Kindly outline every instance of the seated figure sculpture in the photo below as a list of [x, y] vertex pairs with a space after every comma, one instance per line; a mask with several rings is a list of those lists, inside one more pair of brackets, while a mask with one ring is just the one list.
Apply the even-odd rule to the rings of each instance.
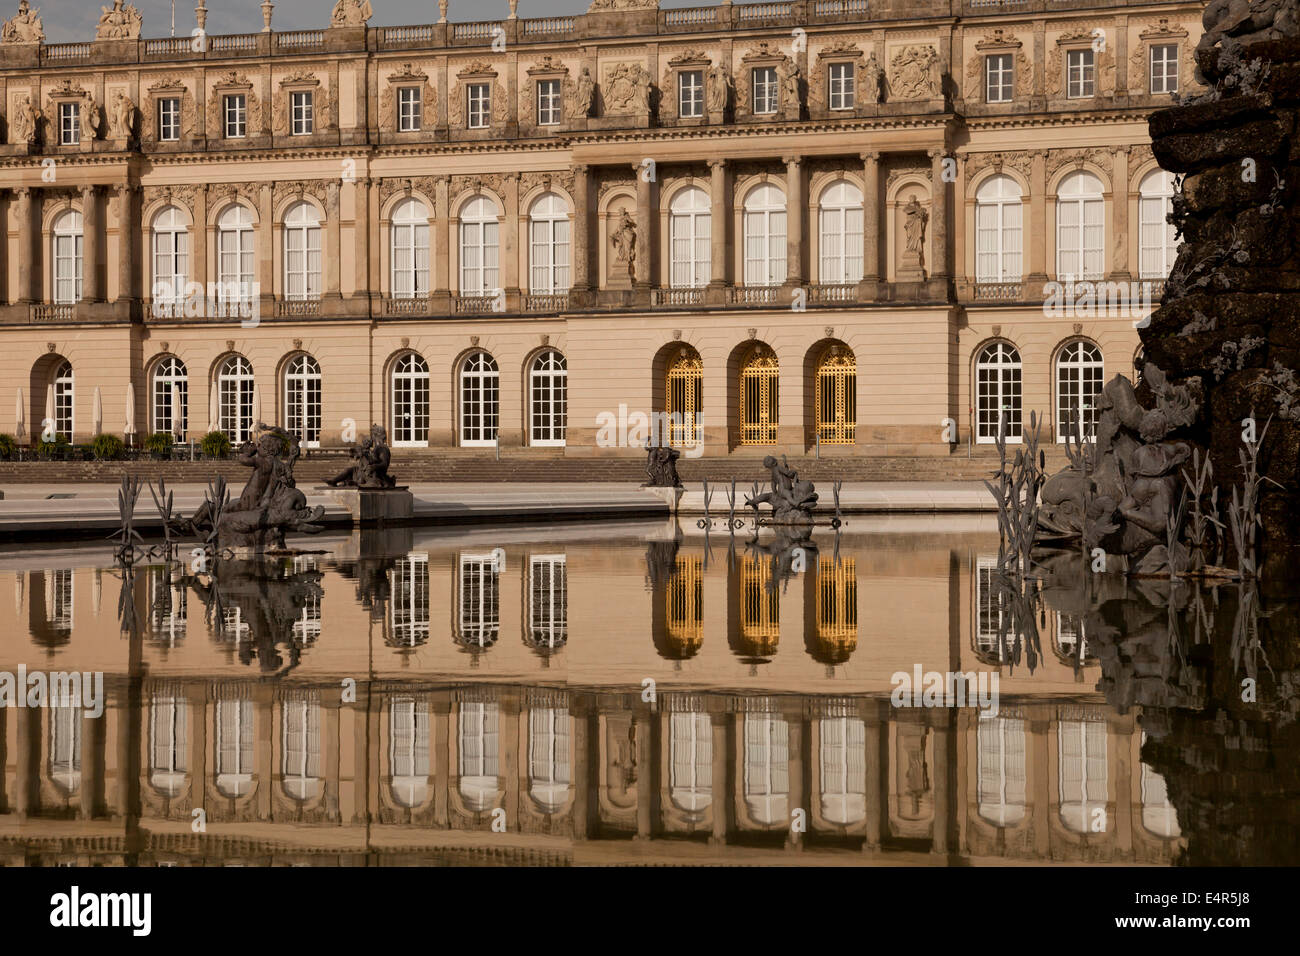
[[812, 511], [816, 508], [818, 497], [815, 491], [813, 482], [799, 479], [796, 469], [792, 468], [784, 456], [779, 461], [771, 455], [764, 457], [763, 464], [771, 473], [771, 490], [747, 499], [745, 505], [754, 509], [756, 514], [760, 504], [768, 504], [772, 510], [770, 519], [772, 524], [812, 524]]
[[354, 461], [347, 469], [325, 482], [332, 487], [354, 487], [362, 489], [390, 489], [396, 487], [396, 479], [387, 474], [391, 461], [391, 452], [387, 444], [386, 431], [382, 425], [372, 424], [369, 437], [350, 448], [350, 454]]
[[[316, 523], [324, 516], [324, 506], [308, 507], [305, 494], [297, 488], [293, 476], [293, 467], [300, 453], [298, 438], [278, 426], [269, 426], [258, 422], [258, 440], [245, 442], [238, 451], [237, 462], [254, 470], [239, 498], [225, 505], [216, 517], [217, 547], [222, 548], [242, 547], [258, 550], [284, 550], [285, 532], [290, 530], [310, 534], [318, 533], [324, 528]], [[212, 505], [206, 501], [180, 530], [200, 534], [213, 530], [214, 518]]]
[[681, 451], [664, 444], [654, 445], [648, 439], [645, 447], [648, 455], [646, 468], [647, 480], [641, 487], [656, 487], [679, 488], [682, 484], [677, 472], [676, 463], [681, 456]]

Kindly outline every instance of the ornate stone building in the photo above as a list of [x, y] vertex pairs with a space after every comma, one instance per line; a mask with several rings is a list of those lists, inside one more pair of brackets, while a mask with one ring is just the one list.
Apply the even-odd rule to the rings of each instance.
[[1109, 290], [1159, 292], [1177, 249], [1164, 216], [1173, 188], [1147, 146], [1146, 115], [1193, 85], [1189, 53], [1200, 31], [1197, 4], [1088, 4], [1040, 0], [804, 1], [661, 10], [645, 0], [597, 0], [584, 16], [370, 28], [367, 4], [340, 0], [326, 30], [272, 31], [244, 35], [143, 39], [134, 7], [108, 9], [94, 41], [46, 45], [38, 18], [24, 5], [2, 32], [0, 184], [0, 370], [16, 399], [0, 401], [0, 429], [32, 442], [45, 433], [84, 442], [97, 431], [245, 436], [258, 419], [277, 419], [318, 445], [340, 445], [346, 422], [384, 421], [399, 447], [563, 446], [563, 455], [636, 454], [655, 413], [669, 413], [674, 443], [703, 442], [706, 456], [804, 451], [819, 443], [828, 454], [942, 454], [1005, 430], [1014, 440], [1035, 408], [1058, 439], [1106, 376], [1132, 370], [1140, 312], [1054, 298], [1051, 283], [1102, 280]]

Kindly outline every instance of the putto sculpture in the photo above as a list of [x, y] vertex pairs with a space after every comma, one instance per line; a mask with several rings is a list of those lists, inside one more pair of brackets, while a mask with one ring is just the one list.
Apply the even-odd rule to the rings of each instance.
[[770, 490], [746, 499], [745, 506], [754, 509], [756, 517], [760, 505], [767, 504], [771, 507], [770, 523], [777, 525], [811, 525], [818, 498], [813, 482], [799, 479], [797, 471], [789, 465], [785, 456], [779, 461], [771, 455], [764, 457], [763, 466], [770, 471]]
[[277, 426], [269, 426], [258, 422], [256, 441], [245, 442], [239, 450], [236, 461], [254, 471], [239, 498], [219, 508], [206, 501], [181, 529], [192, 534], [206, 534], [215, 529], [218, 549], [245, 548], [260, 551], [285, 550], [285, 535], [289, 530], [313, 535], [324, 529], [317, 523], [324, 515], [324, 506], [308, 507], [304, 493], [296, 487], [292, 471], [301, 451], [297, 437]]
[[372, 424], [370, 435], [360, 443], [350, 448], [350, 454], [354, 461], [348, 468], [334, 477], [325, 481], [330, 487], [353, 487], [365, 489], [388, 489], [396, 487], [396, 479], [388, 474], [391, 461], [391, 452], [387, 443], [386, 431], [382, 425]]

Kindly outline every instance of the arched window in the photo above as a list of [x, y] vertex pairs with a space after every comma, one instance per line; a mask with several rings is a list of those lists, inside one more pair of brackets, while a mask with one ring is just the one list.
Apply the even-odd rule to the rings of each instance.
[[498, 366], [493, 358], [485, 352], [476, 352], [467, 358], [462, 366], [460, 377], [461, 415], [461, 427], [460, 444], [467, 447], [478, 446], [491, 446], [496, 442], [500, 411]]
[[251, 297], [254, 280], [254, 235], [251, 210], [240, 204], [232, 203], [223, 210], [217, 222], [218, 242], [218, 279], [228, 290], [227, 294], [245, 298]]
[[819, 719], [821, 796], [822, 814], [828, 822], [841, 826], [849, 826], [865, 818], [866, 808], [865, 724], [859, 717], [827, 717]]
[[232, 355], [223, 361], [218, 372], [218, 428], [226, 433], [232, 444], [238, 445], [250, 439], [254, 426], [253, 415], [254, 382], [252, 365], [241, 355]]
[[774, 826], [788, 823], [790, 816], [788, 810], [789, 778], [789, 728], [786, 720], [777, 714], [765, 713], [753, 713], [744, 715], [745, 757], [743, 771], [744, 800], [750, 815], [755, 822], [763, 826]]
[[284, 216], [284, 299], [297, 301], [318, 299], [320, 295], [321, 277], [321, 233], [319, 216], [314, 206], [307, 202], [301, 201], [292, 206]]
[[311, 355], [299, 354], [290, 359], [285, 371], [285, 420], [287, 430], [298, 437], [307, 447], [319, 447], [322, 419], [322, 378], [319, 364]]
[[464, 296], [495, 296], [500, 288], [498, 274], [498, 224], [496, 207], [488, 197], [480, 196], [467, 203], [460, 216], [460, 272], [459, 293]]
[[1026, 805], [1026, 744], [1023, 720], [1001, 717], [978, 720], [977, 760], [978, 800], [977, 808], [980, 817], [997, 827], [1015, 826], [1024, 818]]
[[185, 299], [185, 288], [188, 281], [188, 235], [184, 214], [176, 206], [167, 206], [155, 215], [152, 228], [153, 256], [153, 276], [152, 301], [174, 309], [183, 307]]
[[692, 186], [681, 190], [673, 196], [670, 207], [670, 285], [674, 288], [699, 288], [708, 284], [711, 277], [711, 218], [709, 197], [702, 188]]
[[429, 594], [429, 557], [427, 553], [414, 552], [397, 559], [388, 573], [390, 585], [389, 616], [390, 631], [386, 641], [391, 647], [414, 648], [426, 644], [429, 637], [430, 617]]
[[430, 766], [429, 708], [426, 701], [407, 697], [394, 698], [390, 704], [389, 753], [390, 775], [390, 787], [395, 803], [406, 808], [417, 808], [428, 799]]
[[566, 554], [551, 555], [530, 555], [528, 564], [527, 613], [526, 643], [535, 649], [546, 651], [562, 648], [567, 642], [567, 567]]
[[171, 798], [179, 796], [184, 788], [187, 775], [187, 723], [188, 709], [186, 701], [169, 695], [150, 699], [150, 784], [160, 793]]
[[777, 441], [779, 366], [777, 358], [770, 348], [759, 344], [750, 350], [741, 365], [739, 389], [740, 388], [741, 444], [771, 444]]
[[409, 198], [399, 203], [393, 211], [391, 223], [391, 295], [395, 298], [423, 298], [429, 294], [429, 231], [427, 206], [417, 199]]
[[1007, 342], [993, 342], [981, 349], [976, 364], [976, 440], [980, 443], [994, 443], [1000, 432], [1010, 444], [1021, 442], [1022, 390], [1022, 366], [1018, 351]]
[[1092, 832], [1093, 819], [1100, 819], [1106, 810], [1108, 782], [1106, 723], [1095, 720], [1063, 720], [1058, 724], [1059, 812], [1062, 821], [1069, 830], [1078, 833]]
[[1020, 281], [1022, 274], [1022, 192], [1019, 186], [1011, 177], [999, 174], [986, 179], [976, 191], [976, 281], [983, 283], [1011, 283]]
[[710, 806], [712, 801], [712, 728], [709, 714], [701, 712], [688, 712], [670, 714], [670, 799], [675, 806], [689, 814], [699, 814]]
[[490, 554], [461, 554], [459, 561], [459, 577], [456, 597], [458, 606], [456, 640], [463, 647], [472, 651], [482, 651], [494, 645], [499, 637], [500, 615], [499, 563], [497, 556]]
[[71, 442], [73, 438], [75, 421], [74, 411], [75, 403], [74, 374], [71, 363], [65, 360], [58, 365], [51, 380], [53, 419], [56, 437]]
[[702, 405], [702, 361], [698, 353], [688, 346], [682, 346], [668, 364], [666, 372], [665, 392], [670, 444], [676, 447], [693, 447], [703, 442]]
[[565, 357], [556, 350], [550, 349], [538, 354], [531, 365], [529, 376], [530, 402], [530, 443], [535, 446], [563, 446], [566, 441], [567, 417], [567, 363]]
[[1098, 416], [1096, 398], [1102, 387], [1104, 367], [1101, 350], [1092, 343], [1080, 340], [1068, 344], [1058, 352], [1056, 363], [1057, 417], [1057, 442], [1065, 442], [1069, 436], [1075, 440], [1093, 440]]
[[530, 289], [533, 294], [556, 294], [568, 292], [570, 286], [570, 224], [567, 205], [556, 193], [546, 193], [535, 200], [529, 210], [530, 232]]
[[188, 425], [188, 381], [186, 365], [176, 356], [166, 356], [154, 366], [152, 396], [152, 431], [172, 434], [178, 441], [184, 439]]
[[243, 797], [251, 791], [254, 766], [254, 722], [253, 701], [246, 699], [218, 699], [215, 716], [215, 755], [216, 787], [223, 796], [232, 799]]
[[320, 704], [311, 695], [283, 700], [281, 705], [282, 785], [287, 795], [298, 801], [307, 801], [316, 797], [320, 788]]
[[499, 705], [494, 702], [482, 702], [466, 701], [461, 704], [458, 716], [459, 732], [458, 738], [459, 790], [470, 812], [485, 812], [496, 803], [499, 793]]
[[863, 196], [858, 187], [845, 180], [838, 180], [822, 190], [819, 210], [820, 226], [820, 259], [819, 282], [829, 284], [857, 283], [863, 276]]
[[542, 814], [553, 814], [563, 809], [568, 797], [571, 779], [570, 740], [570, 718], [566, 707], [534, 707], [529, 710], [528, 729], [529, 767], [529, 795]]
[[67, 210], [57, 217], [53, 225], [54, 295], [54, 301], [58, 304], [74, 304], [82, 298], [83, 265], [83, 223], [82, 214], [75, 210]]
[[1172, 200], [1174, 193], [1173, 175], [1163, 169], [1156, 169], [1144, 176], [1139, 187], [1139, 265], [1140, 277], [1144, 279], [1166, 279], [1172, 270], [1177, 254], [1176, 229], [1166, 218], [1172, 210]]
[[1082, 170], [1069, 173], [1057, 189], [1057, 278], [1062, 281], [1095, 280], [1103, 277], [1104, 271], [1103, 255], [1105, 224], [1103, 189], [1101, 182], [1091, 173]]
[[822, 444], [851, 444], [855, 443], [856, 417], [856, 361], [853, 352], [846, 347], [837, 345], [828, 349], [818, 366], [816, 388], [817, 425], [819, 439]]
[[749, 286], [781, 285], [785, 280], [787, 262], [785, 197], [779, 188], [771, 184], [762, 184], [749, 192], [745, 199], [743, 222], [745, 255], [744, 268], [745, 284]]
[[429, 397], [429, 369], [427, 363], [416, 353], [407, 353], [399, 358], [394, 366], [392, 374], [392, 412], [391, 433], [393, 437], [393, 445], [398, 447], [427, 446], [430, 414]]

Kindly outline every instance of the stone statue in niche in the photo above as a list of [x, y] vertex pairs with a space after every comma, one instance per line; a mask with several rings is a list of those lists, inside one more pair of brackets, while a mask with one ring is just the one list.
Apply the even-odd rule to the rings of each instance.
[[114, 98], [112, 116], [110, 126], [112, 135], [117, 139], [129, 140], [134, 134], [135, 105], [130, 96], [120, 90]]
[[42, 21], [39, 15], [39, 10], [34, 11], [30, 9], [28, 0], [20, 0], [17, 14], [5, 22], [0, 33], [0, 43], [36, 43], [43, 42], [45, 38]]
[[722, 113], [729, 107], [733, 87], [732, 78], [724, 66], [719, 65], [710, 67], [707, 77], [706, 100], [706, 109], [712, 113]]
[[859, 64], [858, 71], [859, 84], [864, 102], [877, 104], [881, 101], [882, 85], [882, 72], [874, 52], [872, 52]]
[[36, 140], [40, 115], [40, 111], [33, 107], [30, 96], [24, 95], [16, 101], [15, 107], [10, 122], [10, 140], [12, 144], [25, 146], [32, 143]]
[[369, 437], [350, 449], [350, 455], [355, 461], [351, 466], [333, 478], [326, 480], [326, 484], [335, 487], [352, 487], [368, 489], [387, 489], [396, 487], [396, 479], [387, 474], [391, 461], [391, 452], [387, 443], [386, 431], [382, 425], [372, 424]]
[[898, 274], [900, 279], [915, 279], [924, 277], [924, 254], [925, 234], [928, 221], [928, 213], [914, 194], [903, 208], [904, 249], [899, 261]]
[[782, 67], [782, 103], [787, 111], [801, 109], [802, 105], [801, 82], [801, 74], [797, 65], [792, 60], [787, 60]]
[[80, 112], [81, 138], [83, 142], [93, 142], [98, 136], [100, 122], [99, 115], [100, 109], [93, 92], [89, 92]]
[[615, 252], [616, 260], [621, 263], [626, 263], [627, 277], [630, 282], [636, 282], [636, 251], [638, 239], [636, 223], [626, 209], [620, 211], [620, 217], [618, 226], [611, 236]]
[[593, 105], [595, 84], [588, 67], [583, 67], [572, 88], [569, 106], [571, 115], [575, 118], [585, 118], [589, 116]]

